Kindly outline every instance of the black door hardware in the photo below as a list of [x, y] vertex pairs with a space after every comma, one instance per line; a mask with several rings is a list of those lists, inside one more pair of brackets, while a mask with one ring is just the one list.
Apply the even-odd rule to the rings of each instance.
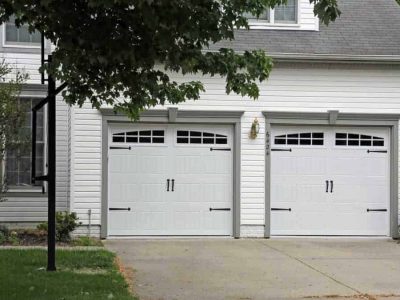
[[385, 150], [367, 150], [367, 153], [386, 153], [389, 151]]
[[271, 208], [271, 211], [291, 211], [291, 208]]
[[330, 181], [331, 187], [331, 188], [330, 192], [333, 193], [333, 181], [332, 180]]
[[329, 182], [330, 181], [326, 180], [326, 193], [330, 192], [329, 191]]
[[131, 211], [131, 208], [129, 207], [127, 208], [109, 208], [110, 211]]
[[271, 151], [276, 152], [292, 152], [292, 149], [291, 148], [289, 149], [273, 148], [272, 148]]
[[119, 149], [131, 150], [131, 147], [130, 146], [126, 147], [118, 146], [110, 146], [111, 151], [112, 150]]
[[388, 210], [386, 209], [367, 209], [367, 212], [385, 212]]
[[230, 208], [209, 208], [209, 211], [229, 211], [232, 209]]
[[210, 148], [210, 151], [231, 151], [231, 148]]
[[174, 187], [175, 179], [172, 179], [172, 192], [174, 192]]
[[169, 191], [170, 179], [167, 179], [167, 193]]

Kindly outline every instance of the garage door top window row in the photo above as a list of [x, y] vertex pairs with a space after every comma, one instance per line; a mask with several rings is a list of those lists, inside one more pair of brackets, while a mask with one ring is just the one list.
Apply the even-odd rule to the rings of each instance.
[[217, 134], [208, 132], [178, 130], [177, 133], [177, 143], [180, 144], [206, 144], [210, 145], [211, 144], [224, 145], [228, 144], [228, 139], [226, 135]]
[[336, 133], [336, 140], [335, 142], [336, 146], [368, 146], [381, 147], [385, 146], [384, 139], [385, 138], [373, 136], [360, 134], [348, 133]]
[[275, 144], [278, 145], [316, 145], [321, 146], [319, 145], [324, 145], [324, 133], [320, 132], [315, 132], [311, 133], [297, 133], [281, 135], [275, 137]]
[[148, 144], [152, 143], [153, 144], [160, 144], [164, 143], [165, 131], [163, 130], [144, 130], [140, 131], [136, 131], [122, 132], [113, 134], [112, 139], [113, 143], [129, 143]]

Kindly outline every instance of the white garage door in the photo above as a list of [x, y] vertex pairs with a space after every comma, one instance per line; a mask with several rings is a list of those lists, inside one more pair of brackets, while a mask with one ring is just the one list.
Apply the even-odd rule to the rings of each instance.
[[123, 126], [111, 126], [109, 132], [109, 190], [108, 194], [109, 204], [108, 231], [109, 235], [215, 235], [232, 235], [232, 202], [233, 196], [232, 175], [233, 155], [232, 126], [194, 125], [153, 125]]
[[308, 127], [297, 127], [282, 126], [273, 128], [271, 141], [271, 235], [389, 235], [389, 188], [390, 184], [389, 169], [389, 130], [385, 128]]

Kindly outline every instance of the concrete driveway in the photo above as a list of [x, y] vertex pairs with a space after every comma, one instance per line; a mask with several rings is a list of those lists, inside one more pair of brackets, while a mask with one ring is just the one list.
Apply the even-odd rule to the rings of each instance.
[[135, 240], [109, 240], [105, 242], [107, 248], [117, 253], [126, 267], [133, 269], [133, 290], [141, 300], [152, 299], [238, 299], [246, 300], [259, 299], [400, 299], [400, 243], [387, 239], [303, 239], [294, 238], [290, 239], [242, 239], [238, 240], [228, 239], [195, 239]]

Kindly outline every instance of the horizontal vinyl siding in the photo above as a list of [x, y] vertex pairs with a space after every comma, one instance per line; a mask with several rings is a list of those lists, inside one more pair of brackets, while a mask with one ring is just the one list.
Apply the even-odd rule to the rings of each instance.
[[6, 53], [0, 53], [1, 56], [13, 71], [9, 76], [9, 79], [15, 79], [15, 73], [17, 70], [21, 72], [27, 73], [29, 76], [27, 83], [36, 84], [40, 84], [41, 76], [38, 70], [41, 65], [41, 61], [40, 54], [26, 53], [17, 53], [10, 52]]
[[[261, 111], [325, 112], [336, 108], [341, 112], [374, 113], [400, 113], [400, 68], [385, 66], [324, 65], [282, 64], [275, 67], [268, 82], [260, 85], [260, 96], [258, 100], [245, 99], [236, 95], [226, 95], [224, 78], [201, 78], [207, 90], [200, 100], [187, 102], [179, 105], [179, 109], [208, 110], [243, 110], [241, 141], [241, 213], [242, 235], [256, 235], [260, 236], [261, 228], [265, 223], [264, 217], [265, 199], [265, 121]], [[73, 108], [74, 128], [73, 140], [75, 144], [74, 153], [72, 187], [73, 185], [73, 207], [83, 221], [87, 221], [87, 210], [93, 209], [93, 224], [100, 224], [101, 186], [101, 114], [87, 106], [81, 109]], [[256, 140], [252, 140], [248, 137], [252, 122], [257, 117], [260, 123], [260, 132]], [[195, 76], [181, 77], [175, 75], [176, 81], [187, 81], [201, 79]]]
[[32, 222], [34, 223], [43, 222], [47, 217], [47, 198], [43, 197], [8, 197], [6, 201], [0, 203], [0, 222], [11, 223], [28, 223]]

